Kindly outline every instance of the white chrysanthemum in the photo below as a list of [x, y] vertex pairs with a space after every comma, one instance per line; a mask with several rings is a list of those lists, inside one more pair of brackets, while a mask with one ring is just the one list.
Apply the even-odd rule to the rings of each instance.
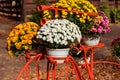
[[64, 45], [67, 45], [68, 43], [69, 42], [65, 41]]
[[53, 43], [53, 40], [50, 40], [50, 43]]
[[[37, 34], [36, 38], [40, 39], [44, 39], [43, 40], [51, 43], [55, 43], [59, 45], [69, 46], [68, 43], [76, 41], [75, 40], [76, 38], [79, 42], [81, 39], [81, 33], [78, 27], [78, 26], [71, 22], [65, 19], [59, 20], [60, 19], [56, 19], [54, 20], [53, 20], [46, 22], [46, 24], [41, 27]], [[45, 46], [47, 46], [51, 45], [49, 44], [47, 45]]]
[[43, 40], [46, 40], [46, 37], [44, 35]]
[[54, 38], [54, 41], [56, 44], [58, 40], [56, 39], [58, 38]]
[[57, 30], [53, 28], [52, 31], [53, 33], [57, 33]]
[[67, 39], [70, 40], [71, 40], [71, 36], [67, 36]]
[[40, 39], [39, 35], [37, 35], [36, 38]]

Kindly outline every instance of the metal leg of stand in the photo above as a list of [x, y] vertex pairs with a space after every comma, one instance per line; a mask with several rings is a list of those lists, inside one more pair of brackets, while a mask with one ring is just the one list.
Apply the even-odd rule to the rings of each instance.
[[[93, 77], [93, 73], [90, 71], [92, 71], [91, 69], [92, 63], [91, 65], [92, 60], [90, 61], [90, 65], [87, 60], [87, 54], [86, 56], [87, 52], [87, 51], [84, 50], [84, 59], [86, 67], [89, 77], [90, 80], [94, 80]], [[90, 57], [91, 57], [91, 56], [90, 55]]]
[[71, 64], [75, 71], [76, 77], [77, 75], [77, 80], [83, 80], [82, 77], [82, 73], [81, 75], [80, 70], [77, 65], [74, 59], [70, 56], [69, 55]]
[[90, 62], [90, 66], [91, 70], [90, 68], [91, 72], [91, 75], [93, 80], [94, 80], [94, 76], [93, 72], [94, 64], [93, 65], [94, 59], [93, 61], [94, 57], [94, 51], [92, 49], [91, 51], [90, 60], [91, 58]]
[[[70, 56], [69, 55], [63, 63], [57, 63], [57, 62], [53, 60], [53, 62], [49, 62], [50, 57], [48, 58], [47, 71], [47, 80], [53, 79], [51, 80], [56, 80], [57, 77], [59, 79], [61, 74], [63, 74], [65, 72], [66, 77], [64, 78], [67, 80], [69, 80], [69, 75], [68, 71], [70, 71], [68, 69], [72, 70], [72, 72], [73, 70], [75, 75], [76, 75], [75, 79], [76, 77], [76, 80], [82, 80], [82, 76], [78, 67], [76, 63], [72, 57]], [[65, 66], [65, 69], [62, 70], [62, 72], [60, 71], [59, 75], [56, 75], [57, 68], [58, 64], [61, 65], [61, 64], [65, 64], [66, 68]], [[52, 72], [52, 76], [50, 76], [51, 74], [49, 73]], [[69, 65], [68, 66], [68, 64], [69, 64]], [[53, 71], [51, 71], [51, 70], [52, 70]], [[74, 73], [72, 73], [72, 74], [73, 74]]]

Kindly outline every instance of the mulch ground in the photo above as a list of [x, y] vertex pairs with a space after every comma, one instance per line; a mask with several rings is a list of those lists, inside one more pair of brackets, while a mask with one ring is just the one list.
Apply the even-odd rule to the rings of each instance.
[[[21, 23], [21, 22], [6, 18], [7, 17], [0, 17], [0, 80], [15, 80], [16, 77], [19, 72], [24, 65], [25, 64], [25, 60], [20, 60], [20, 58], [15, 58], [17, 57], [10, 58], [7, 53], [6, 47], [7, 43], [6, 45], [6, 39], [11, 29], [16, 25], [20, 23]], [[120, 61], [116, 58], [111, 55], [111, 49], [110, 44], [114, 38], [117, 38], [120, 34], [120, 25], [118, 24], [111, 24], [111, 32], [104, 35], [104, 37], [103, 35], [101, 40], [105, 45], [105, 46], [99, 49], [97, 49], [94, 55], [94, 57], [95, 61], [100, 60], [108, 61], [112, 61], [120, 63]], [[114, 65], [104, 64], [95, 64], [94, 67], [94, 72], [95, 80], [120, 80], [120, 67]], [[40, 67], [42, 71], [41, 72], [43, 71], [44, 72], [46, 68], [46, 63], [47, 65], [46, 61], [44, 61], [40, 63]], [[84, 80], [88, 80], [87, 75], [84, 71], [83, 69], [82, 71]], [[41, 74], [45, 77], [45, 73]], [[34, 72], [33, 74], [30, 76], [34, 76]], [[31, 79], [34, 80], [36, 79]]]

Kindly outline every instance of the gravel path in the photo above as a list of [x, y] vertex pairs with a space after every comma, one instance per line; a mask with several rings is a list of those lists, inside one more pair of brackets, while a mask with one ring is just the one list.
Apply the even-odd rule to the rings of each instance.
[[[9, 19], [2, 17], [0, 17], [0, 21], [1, 19], [0, 24], [0, 80], [14, 80], [16, 76], [24, 64], [25, 62], [25, 60], [22, 61], [18, 58], [12, 57], [14, 58], [10, 58], [7, 53], [6, 48], [6, 39], [9, 33], [12, 28], [13, 27], [18, 24], [21, 23], [10, 19]], [[113, 25], [112, 23], [111, 28], [111, 32], [101, 37], [103, 38], [101, 39], [103, 43], [104, 42], [105, 43], [105, 47], [98, 49], [95, 54], [95, 60], [111, 60], [111, 57], [110, 44], [113, 38], [115, 38], [119, 36], [120, 34], [120, 26], [119, 24], [115, 24]], [[102, 77], [100, 76], [94, 75], [96, 76], [95, 80], [113, 80], [114, 76], [113, 78], [109, 77], [110, 76], [112, 75], [113, 76], [112, 72], [111, 71], [107, 71], [111, 73], [110, 74], [105, 72], [104, 70], [103, 74], [98, 72], [101, 70], [98, 71], [97, 73], [95, 70], [95, 74], [102, 75], [103, 75]], [[114, 74], [118, 77], [115, 79], [114, 80], [120, 80], [120, 72], [116, 72], [118, 73]], [[102, 66], [102, 68], [98, 66], [99, 67], [97, 69], [106, 70], [104, 69], [108, 67], [103, 68]], [[40, 65], [47, 65], [46, 64], [46, 63], [44, 64], [44, 62]], [[109, 70], [113, 69], [111, 66], [110, 69], [107, 70]], [[106, 78], [105, 76], [106, 74]]]

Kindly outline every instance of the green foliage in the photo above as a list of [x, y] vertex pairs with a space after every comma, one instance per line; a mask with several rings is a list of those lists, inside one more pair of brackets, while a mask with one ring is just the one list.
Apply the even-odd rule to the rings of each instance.
[[29, 20], [35, 22], [35, 23], [40, 24], [39, 20], [42, 18], [42, 13], [41, 13], [36, 10], [34, 11], [33, 9], [32, 14], [32, 18]]
[[100, 10], [105, 12], [106, 16], [109, 18], [112, 23], [116, 23], [114, 22], [119, 21], [120, 23], [120, 8], [112, 7], [111, 7], [107, 4], [105, 4], [101, 6], [100, 9]]
[[[113, 54], [117, 56], [120, 56], [120, 44], [117, 44], [115, 45], [114, 46], [114, 50]], [[118, 42], [120, 43], [120, 41]]]
[[120, 8], [117, 8], [116, 18], [120, 23]]
[[37, 0], [32, 0], [34, 1], [36, 5], [36, 9], [34, 10], [32, 10], [31, 15], [32, 13], [32, 18], [30, 18], [30, 21], [32, 21], [40, 25], [40, 22], [39, 22], [43, 15], [43, 13], [38, 11], [37, 8], [37, 6], [43, 4], [47, 4], [47, 0], [39, 0], [41, 1]]
[[112, 44], [113, 51], [113, 55], [118, 56], [120, 57], [120, 37], [118, 37], [118, 38], [113, 40], [111, 46]]
[[110, 12], [110, 16], [111, 22], [115, 23], [116, 21], [116, 15], [117, 9], [114, 7], [112, 7]]
[[115, 22], [114, 23], [118, 21], [120, 22], [120, 8], [112, 7], [110, 11], [110, 16], [111, 22]]
[[105, 4], [101, 6], [100, 9], [101, 11], [105, 12], [106, 16], [110, 19], [110, 14], [109, 5], [107, 4]]
[[45, 4], [47, 4], [47, 0], [33, 0], [36, 5]]

